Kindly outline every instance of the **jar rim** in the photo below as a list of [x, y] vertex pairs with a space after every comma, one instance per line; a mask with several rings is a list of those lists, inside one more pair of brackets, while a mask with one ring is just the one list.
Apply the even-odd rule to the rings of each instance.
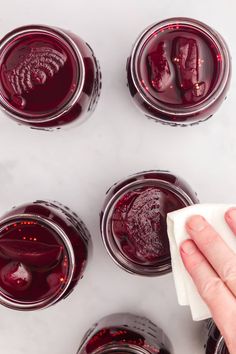
[[[130, 57], [130, 71], [132, 80], [136, 90], [142, 98], [150, 107], [159, 112], [171, 116], [187, 116], [199, 113], [212, 105], [223, 92], [230, 76], [231, 67], [229, 50], [227, 45], [222, 36], [209, 26], [195, 19], [184, 17], [173, 17], [153, 24], [147, 27], [139, 36], [135, 42]], [[163, 27], [177, 24], [182, 25], [190, 26], [195, 29], [202, 32], [207, 37], [215, 44], [222, 58], [222, 69], [212, 92], [208, 95], [203, 100], [196, 104], [188, 107], [170, 107], [170, 105], [158, 102], [154, 99], [150, 93], [148, 93], [140, 83], [138, 76], [138, 61], [140, 53], [144, 45], [155, 32]], [[164, 119], [154, 116], [149, 111], [149, 115], [156, 120], [161, 122], [166, 123], [166, 119]], [[183, 124], [183, 122], [174, 120], [174, 124]]]
[[41, 309], [50, 306], [55, 303], [62, 298], [65, 293], [70, 285], [72, 280], [75, 267], [75, 258], [72, 245], [68, 237], [62, 228], [55, 222], [37, 215], [31, 214], [15, 214], [17, 215], [7, 217], [1, 220], [0, 221], [0, 232], [8, 225], [9, 225], [20, 220], [24, 220], [24, 219], [37, 221], [55, 232], [62, 241], [65, 247], [68, 254], [68, 268], [69, 268], [67, 277], [66, 282], [63, 289], [58, 289], [56, 293], [51, 296], [39, 301], [22, 301], [14, 300], [7, 296], [5, 296], [0, 292], [0, 304], [15, 310], [30, 310]]
[[3, 109], [11, 116], [16, 120], [20, 122], [33, 123], [45, 123], [50, 122], [55, 120], [68, 111], [72, 108], [79, 98], [82, 92], [85, 80], [85, 67], [82, 55], [78, 47], [73, 39], [65, 32], [61, 29], [56, 27], [52, 27], [40, 24], [28, 25], [17, 28], [6, 34], [0, 42], [0, 52], [13, 40], [20, 35], [31, 33], [31, 32], [47, 34], [56, 37], [58, 41], [63, 41], [66, 46], [72, 51], [75, 56], [77, 67], [78, 65], [78, 73], [79, 71], [77, 87], [73, 94], [63, 106], [59, 108], [59, 110], [54, 113], [49, 113], [35, 114], [35, 118], [32, 118], [32, 114], [24, 112], [18, 110], [8, 103], [0, 91], [0, 103]]
[[160, 188], [161, 187], [168, 190], [174, 194], [187, 206], [195, 204], [194, 203], [187, 193], [181, 188], [177, 186], [173, 186], [171, 182], [164, 181], [160, 179], [146, 178], [147, 179], [133, 181], [122, 187], [113, 195], [106, 205], [104, 210], [102, 214], [101, 223], [101, 233], [104, 245], [108, 253], [111, 257], [115, 263], [123, 269], [132, 274], [147, 276], [159, 276], [171, 272], [172, 269], [171, 264], [171, 256], [167, 259], [165, 263], [160, 265], [154, 266], [148, 266], [139, 264], [128, 259], [121, 253], [113, 237], [109, 237], [110, 230], [109, 230], [111, 218], [116, 204], [119, 199], [126, 193], [131, 190], [147, 185], [147, 186], [154, 185]]

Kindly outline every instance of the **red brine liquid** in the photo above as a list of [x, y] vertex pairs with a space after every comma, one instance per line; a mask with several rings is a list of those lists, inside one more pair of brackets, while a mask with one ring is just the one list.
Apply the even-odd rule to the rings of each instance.
[[68, 208], [56, 202], [36, 201], [36, 202], [15, 207], [2, 218], [0, 220], [0, 303], [13, 309], [24, 310], [30, 310], [42, 308], [49, 306], [68, 296], [82, 276], [87, 262], [90, 245], [90, 236], [86, 227], [78, 216]]
[[100, 354], [110, 353], [123, 354], [170, 354], [172, 351], [172, 346], [169, 340], [162, 330], [152, 322], [146, 318], [126, 313], [121, 314], [112, 314], [101, 319], [90, 329], [87, 332], [82, 340], [80, 347], [77, 354], [91, 354], [95, 353]]
[[198, 202], [196, 195], [184, 180], [166, 171], [148, 171], [135, 174], [119, 182], [110, 188], [107, 194], [101, 216], [101, 229], [103, 240], [107, 250], [114, 261], [124, 269], [132, 273], [143, 275], [159, 275], [171, 271], [171, 261], [166, 221], [167, 213], [177, 210]]
[[0, 104], [14, 119], [21, 123], [30, 125], [32, 127], [45, 129], [50, 128], [58, 128], [86, 115], [94, 110], [100, 93], [101, 83], [101, 76], [98, 63], [91, 48], [80, 38], [70, 32], [50, 27], [36, 25], [18, 28], [5, 36], [0, 42]]
[[140, 36], [135, 45], [131, 56], [128, 61], [128, 82], [131, 94], [141, 110], [148, 116], [162, 122], [181, 124], [187, 124], [197, 122], [209, 118], [215, 111], [225, 97], [230, 78], [230, 60], [227, 46], [219, 34], [215, 32], [209, 27], [195, 20], [177, 18], [164, 21], [150, 27]]

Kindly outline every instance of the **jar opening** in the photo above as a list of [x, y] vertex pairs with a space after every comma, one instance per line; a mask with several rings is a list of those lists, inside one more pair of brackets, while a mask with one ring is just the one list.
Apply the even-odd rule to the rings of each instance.
[[62, 30], [44, 26], [36, 25], [22, 27], [13, 31], [6, 35], [0, 43], [0, 102], [4, 109], [17, 120], [34, 123], [48, 122], [57, 118], [71, 108], [80, 95], [83, 87], [85, 77], [85, 70], [81, 54], [78, 48], [71, 38]]
[[130, 67], [132, 79], [136, 89], [146, 104], [154, 110], [158, 110], [161, 113], [171, 115], [178, 120], [178, 116], [184, 117], [193, 114], [198, 113], [214, 103], [214, 102], [222, 93], [226, 86], [230, 70], [230, 61], [228, 49], [224, 41], [221, 36], [206, 25], [198, 21], [186, 18], [172, 18], [153, 25], [144, 31], [137, 40], [132, 52], [130, 60]]
[[[175, 210], [193, 204], [192, 200], [182, 189], [175, 186], [168, 182], [155, 179], [148, 179], [140, 181], [135, 181], [123, 187], [115, 193], [108, 203], [103, 213], [101, 227], [103, 240], [109, 254], [117, 264], [129, 272], [134, 273], [153, 276], [162, 274], [171, 271], [171, 262], [166, 222], [166, 214], [172, 208]], [[141, 233], [143, 237], [139, 237]]]
[[74, 253], [70, 242], [67, 236], [61, 228], [53, 222], [45, 218], [30, 214], [21, 214], [9, 217], [1, 221], [0, 228], [0, 302], [4, 305], [13, 309], [22, 310], [31, 310], [46, 307], [59, 300], [67, 290], [71, 282], [75, 265]]

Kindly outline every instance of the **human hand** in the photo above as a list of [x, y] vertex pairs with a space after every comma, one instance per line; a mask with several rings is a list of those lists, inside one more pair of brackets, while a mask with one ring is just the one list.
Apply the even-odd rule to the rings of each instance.
[[[236, 354], [236, 254], [232, 251], [209, 223], [201, 215], [194, 215], [186, 222], [186, 229], [191, 239], [185, 241], [181, 244], [180, 251], [183, 262], [187, 270], [191, 276], [201, 296], [208, 306], [211, 312], [213, 318], [217, 326], [224, 338], [230, 354]], [[225, 214], [225, 220], [236, 236], [236, 208], [231, 208]]]

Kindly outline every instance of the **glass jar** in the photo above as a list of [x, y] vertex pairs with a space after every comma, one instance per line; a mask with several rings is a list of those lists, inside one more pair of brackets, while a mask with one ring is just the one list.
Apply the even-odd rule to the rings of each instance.
[[205, 333], [206, 341], [205, 350], [205, 354], [229, 354], [228, 350], [225, 343], [223, 336], [220, 333], [213, 320], [211, 319], [207, 321], [206, 322], [206, 329]]
[[49, 306], [68, 296], [74, 288], [76, 284], [83, 276], [89, 253], [91, 248], [90, 235], [85, 225], [77, 215], [68, 208], [56, 202], [42, 201], [38, 201], [13, 208], [13, 209], [0, 218], [0, 303], [12, 309], [21, 310], [31, 310], [44, 308]]
[[77, 354], [103, 354], [107, 353], [126, 354], [170, 354], [172, 350], [171, 343], [161, 329], [149, 320], [145, 318], [126, 313], [121, 314], [115, 314], [104, 317], [89, 330], [86, 333], [82, 341]]
[[101, 72], [93, 51], [86, 42], [76, 35], [68, 31], [53, 27], [41, 25], [31, 25], [18, 28], [7, 34], [0, 42], [0, 105], [8, 115], [21, 124], [25, 124], [31, 127], [45, 130], [58, 129], [74, 122], [82, 122], [95, 108], [101, 91]]
[[177, 17], [165, 20], [154, 24], [143, 31], [136, 41], [127, 62], [128, 85], [132, 98], [138, 107], [147, 117], [164, 124], [183, 126], [200, 122], [210, 118], [216, 111], [226, 97], [229, 86], [231, 74], [231, 62], [228, 47], [220, 34], [205, 24], [193, 19]]
[[101, 215], [101, 232], [104, 244], [109, 254], [116, 263], [125, 270], [131, 273], [140, 275], [155, 276], [170, 272], [171, 270], [171, 259], [167, 232], [166, 217], [167, 213], [193, 204], [198, 202], [196, 195], [187, 183], [182, 179], [167, 171], [152, 170], [135, 174], [117, 183], [110, 188], [107, 193]]

